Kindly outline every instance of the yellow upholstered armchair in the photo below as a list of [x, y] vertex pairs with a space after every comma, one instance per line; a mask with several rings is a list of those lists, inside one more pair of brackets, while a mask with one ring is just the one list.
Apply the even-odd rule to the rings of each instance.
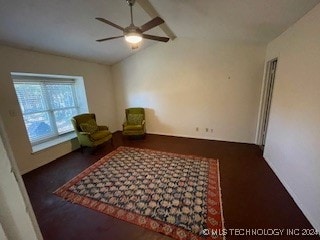
[[87, 114], [83, 114], [75, 116], [71, 119], [73, 125], [79, 141], [80, 146], [95, 147], [101, 144], [106, 142], [111, 139], [111, 143], [113, 144], [112, 139], [112, 134], [109, 130], [107, 126], [98, 126], [96, 122], [96, 118], [95, 114], [91, 113], [85, 113]]
[[144, 136], [146, 133], [145, 113], [145, 112], [144, 108], [129, 108], [125, 110], [125, 112], [126, 118], [124, 123], [123, 124], [123, 135], [132, 136]]

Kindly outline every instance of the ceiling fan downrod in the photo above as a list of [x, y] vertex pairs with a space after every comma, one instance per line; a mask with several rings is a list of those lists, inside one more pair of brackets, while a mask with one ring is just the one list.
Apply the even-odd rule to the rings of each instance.
[[133, 21], [133, 15], [132, 8], [135, 3], [135, 0], [126, 0], [127, 4], [130, 6], [130, 10], [131, 22], [131, 26], [134, 26]]

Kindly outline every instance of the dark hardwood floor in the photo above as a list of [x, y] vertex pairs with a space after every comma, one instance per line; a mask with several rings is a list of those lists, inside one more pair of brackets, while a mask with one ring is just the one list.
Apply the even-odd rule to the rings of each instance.
[[121, 133], [117, 131], [114, 135], [114, 148], [109, 142], [93, 152], [88, 148], [83, 152], [78, 150], [64, 156], [42, 167], [23, 175], [23, 178], [44, 238], [46, 240], [136, 240], [140, 239], [155, 240], [172, 239], [163, 235], [117, 219], [79, 205], [68, 202], [53, 194], [56, 189], [118, 146], [127, 146], [152, 149], [185, 154], [190, 154], [219, 159], [220, 163], [220, 168], [223, 210], [224, 211], [225, 227], [229, 229], [227, 239], [320, 239], [316, 237], [289, 236], [285, 233], [281, 236], [239, 236], [231, 235], [230, 229], [286, 229], [309, 229], [313, 228], [262, 157], [262, 152], [256, 145], [205, 140], [153, 135], [148, 134], [144, 140], [132, 140], [122, 137]]

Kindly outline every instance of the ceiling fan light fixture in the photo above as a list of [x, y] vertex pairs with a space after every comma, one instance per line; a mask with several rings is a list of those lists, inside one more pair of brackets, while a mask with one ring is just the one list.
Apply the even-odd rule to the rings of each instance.
[[130, 43], [132, 44], [136, 44], [142, 41], [142, 37], [141, 34], [140, 34], [136, 32], [132, 32], [125, 35], [125, 40]]

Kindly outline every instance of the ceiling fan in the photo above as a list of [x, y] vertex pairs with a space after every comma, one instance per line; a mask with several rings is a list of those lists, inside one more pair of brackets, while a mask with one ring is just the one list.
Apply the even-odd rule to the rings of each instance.
[[100, 21], [116, 28], [123, 31], [123, 35], [119, 36], [112, 37], [95, 40], [98, 42], [101, 42], [114, 39], [125, 37], [125, 40], [131, 44], [132, 49], [138, 48], [138, 44], [142, 39], [143, 38], [158, 41], [164, 42], [168, 42], [170, 38], [157, 36], [147, 34], [143, 33], [165, 22], [164, 21], [163, 19], [159, 17], [155, 17], [155, 18], [142, 25], [141, 27], [138, 27], [134, 25], [133, 20], [132, 8], [135, 3], [136, 0], [126, 0], [127, 3], [130, 7], [131, 20], [131, 24], [127, 27], [124, 28], [114, 23], [103, 18], [97, 17], [96, 19]]

